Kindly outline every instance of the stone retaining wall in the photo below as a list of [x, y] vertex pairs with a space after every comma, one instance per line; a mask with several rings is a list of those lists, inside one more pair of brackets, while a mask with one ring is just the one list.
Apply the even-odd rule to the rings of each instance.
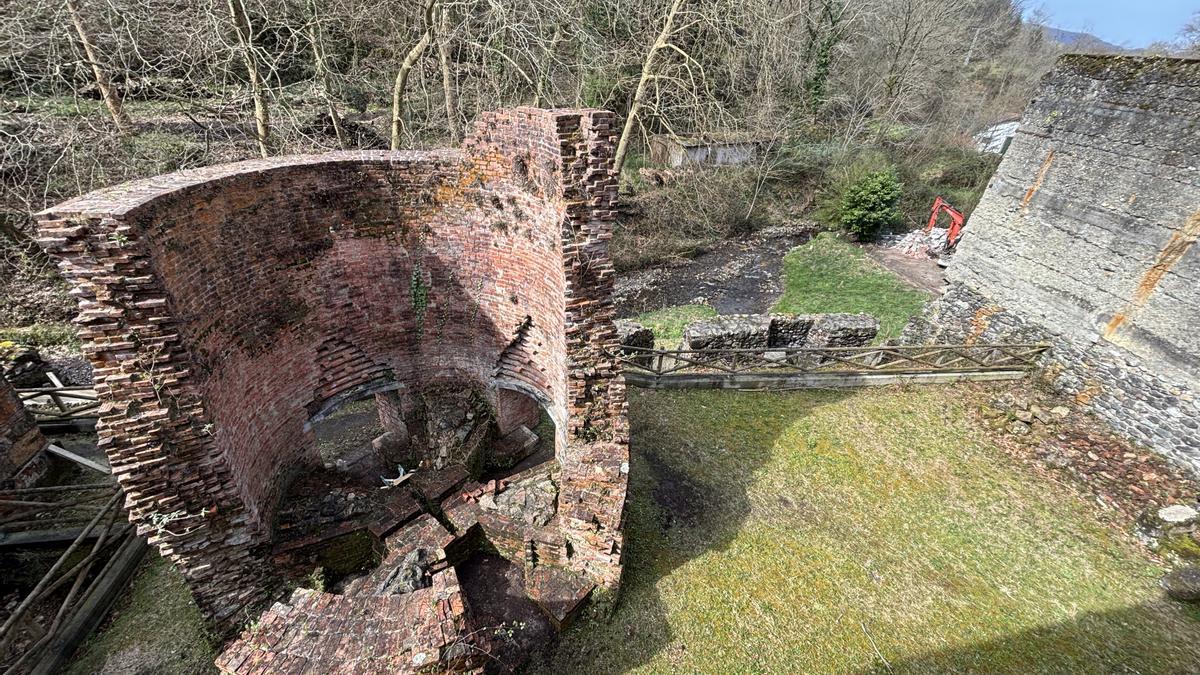
[[875, 317], [863, 314], [833, 314], [806, 315], [728, 315], [690, 322], [685, 329], [682, 348], [695, 350], [708, 349], [773, 349], [803, 347], [852, 347], [869, 345], [878, 333], [879, 323]]
[[1118, 430], [1200, 473], [1200, 407], [1195, 396], [1200, 382], [1200, 259], [1194, 245], [1200, 233], [1200, 60], [1068, 55], [1045, 77], [1009, 149], [968, 224], [948, 274], [950, 288], [904, 331], [908, 343], [1049, 341], [1054, 347], [1047, 360], [1055, 385], [1089, 407]]

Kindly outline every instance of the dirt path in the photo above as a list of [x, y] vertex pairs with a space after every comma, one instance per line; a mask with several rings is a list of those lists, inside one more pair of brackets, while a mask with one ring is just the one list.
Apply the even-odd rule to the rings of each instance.
[[650, 268], [625, 275], [617, 280], [615, 292], [618, 315], [622, 318], [661, 308], [687, 304], [710, 304], [720, 315], [767, 312], [782, 294], [782, 272], [783, 256], [792, 248], [808, 240], [813, 234], [810, 226], [796, 225], [767, 228], [747, 238], [723, 242], [712, 250], [675, 266]]
[[936, 296], [942, 293], [946, 284], [944, 270], [931, 258], [915, 258], [901, 253], [898, 249], [871, 244], [862, 247], [870, 258], [898, 276], [907, 283], [917, 288], [931, 292]]

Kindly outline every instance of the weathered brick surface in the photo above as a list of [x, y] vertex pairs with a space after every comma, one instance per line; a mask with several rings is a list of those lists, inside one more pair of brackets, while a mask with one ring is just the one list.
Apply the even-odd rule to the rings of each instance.
[[499, 387], [535, 396], [557, 423], [556, 455], [563, 468], [560, 539], [573, 544], [567, 565], [610, 587], [619, 579], [622, 519], [628, 458], [623, 378], [606, 352], [615, 344], [611, 295], [613, 271], [607, 255], [618, 189], [612, 171], [613, 115], [602, 111], [519, 109], [482, 114], [459, 152], [347, 152], [257, 160], [182, 172], [87, 194], [41, 213], [41, 244], [57, 259], [80, 302], [78, 325], [102, 401], [99, 439], [127, 496], [131, 519], [184, 573], [205, 613], [228, 626], [245, 607], [266, 600], [277, 574], [269, 560], [274, 515], [291, 475], [318, 462], [308, 420], [351, 396], [462, 383], [486, 392], [494, 408]]
[[38, 428], [32, 415], [23, 407], [11, 385], [0, 376], [0, 483], [14, 478], [35, 457], [46, 447], [47, 441]]
[[1194, 245], [1200, 232], [1200, 151], [1195, 120], [1200, 119], [1200, 60], [1070, 55], [1062, 58], [1042, 83], [1011, 146], [971, 218], [948, 274], [951, 289], [906, 330], [905, 341], [1050, 341], [1055, 346], [1048, 358], [1058, 388], [1075, 396], [1120, 431], [1200, 473], [1200, 407], [1195, 394], [1200, 383], [1200, 298], [1200, 258]]
[[434, 574], [431, 587], [400, 595], [346, 596], [305, 589], [295, 590], [287, 603], [276, 603], [216, 660], [222, 673], [320, 673], [398, 673], [460, 669], [478, 657], [464, 623], [465, 602], [453, 567]]

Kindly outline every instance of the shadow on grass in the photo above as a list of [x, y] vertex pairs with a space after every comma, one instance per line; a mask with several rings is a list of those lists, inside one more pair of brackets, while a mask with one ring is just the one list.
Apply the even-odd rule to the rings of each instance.
[[1153, 629], [1166, 621], [1200, 621], [1200, 606], [1193, 605], [1186, 610], [1190, 617], [1180, 617], [1167, 599], [1106, 612], [1086, 612], [1073, 621], [1040, 627], [985, 642], [941, 650], [859, 671], [863, 675], [881, 673], [1171, 673], [1196, 672], [1196, 645], [1190, 642], [1158, 640]]
[[[674, 641], [658, 582], [681, 566], [705, 554], [727, 550], [754, 510], [748, 493], [757, 472], [776, 451], [776, 439], [811, 410], [854, 394], [849, 391], [816, 391], [799, 406], [794, 397], [775, 414], [762, 414], [763, 407], [775, 408], [770, 399], [787, 394], [723, 392], [652, 392], [634, 389], [630, 391], [631, 469], [625, 533], [625, 568], [619, 600], [612, 614], [584, 616], [564, 634], [556, 647], [534, 660], [530, 672], [559, 673], [565, 672], [620, 673], [639, 667], [664, 651], [687, 649]], [[779, 509], [803, 508], [782, 495]]]

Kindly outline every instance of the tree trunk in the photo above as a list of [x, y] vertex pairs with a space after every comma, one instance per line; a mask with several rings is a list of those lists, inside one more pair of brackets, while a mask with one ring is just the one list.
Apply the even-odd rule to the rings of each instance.
[[310, 19], [309, 30], [309, 36], [312, 46], [314, 62], [314, 71], [321, 84], [322, 94], [339, 145], [343, 150], [349, 147], [348, 140], [338, 111], [333, 97], [329, 71], [326, 65], [322, 35], [318, 21], [318, 10], [315, 0], [309, 0]]
[[268, 142], [270, 133], [269, 112], [265, 98], [263, 83], [253, 51], [253, 37], [248, 15], [242, 0], [228, 0], [228, 5], [237, 34], [249, 80], [255, 111], [256, 135], [260, 153], [265, 158], [269, 156]]
[[627, 117], [619, 139], [615, 155], [614, 171], [619, 175], [622, 171], [629, 148], [629, 142], [638, 125], [638, 117], [649, 81], [654, 77], [655, 60], [659, 51], [668, 45], [676, 14], [686, 0], [674, 0], [664, 20], [660, 34], [647, 52]]
[[561, 25], [556, 25], [555, 30], [552, 36], [548, 47], [544, 49], [545, 55], [545, 62], [539, 69], [534, 99], [532, 103], [533, 107], [539, 107], [543, 104], [544, 92], [549, 77], [550, 65], [552, 63], [554, 51], [562, 36], [562, 29]]
[[418, 42], [409, 50], [401, 64], [394, 83], [393, 94], [391, 134], [391, 141], [390, 146], [392, 150], [399, 150], [401, 143], [401, 138], [404, 131], [405, 93], [408, 78], [412, 69], [428, 47], [432, 37], [433, 13], [437, 5], [437, 0], [430, 0], [425, 9], [425, 18], [426, 28]]
[[133, 131], [132, 124], [112, 86], [107, 74], [101, 65], [97, 55], [97, 51], [88, 34], [79, 11], [79, 7], [75, 0], [67, 0], [66, 4], [74, 27], [92, 69], [98, 89], [113, 119], [115, 126], [120, 134], [127, 134]]
[[444, 97], [449, 135], [452, 142], [457, 143], [460, 138], [458, 103], [450, 60], [449, 39], [449, 26], [448, 13], [445, 7], [442, 7], [440, 13], [438, 43], [438, 52], [443, 83]]

